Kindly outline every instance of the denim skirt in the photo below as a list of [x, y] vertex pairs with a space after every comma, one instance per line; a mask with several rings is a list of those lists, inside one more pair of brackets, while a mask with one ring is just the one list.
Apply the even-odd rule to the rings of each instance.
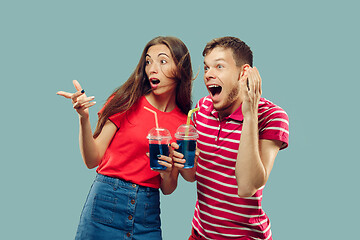
[[75, 239], [78, 240], [91, 240], [112, 239], [157, 240], [162, 239], [161, 231], [160, 210], [160, 200], [159, 189], [141, 186], [119, 179], [97, 174], [89, 193], [82, 211], [78, 228]]

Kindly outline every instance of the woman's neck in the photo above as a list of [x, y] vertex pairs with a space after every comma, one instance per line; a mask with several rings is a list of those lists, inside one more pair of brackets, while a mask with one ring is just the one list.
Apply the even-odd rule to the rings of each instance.
[[173, 94], [168, 94], [156, 95], [152, 92], [151, 92], [145, 96], [149, 103], [154, 107], [159, 110], [163, 112], [170, 112], [175, 109], [176, 105], [176, 102], [175, 93]]

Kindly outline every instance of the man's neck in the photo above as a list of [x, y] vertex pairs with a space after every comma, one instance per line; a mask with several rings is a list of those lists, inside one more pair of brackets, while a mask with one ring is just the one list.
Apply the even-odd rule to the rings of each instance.
[[239, 100], [234, 102], [226, 108], [222, 110], [217, 110], [218, 112], [220, 121], [221, 121], [225, 118], [229, 116], [233, 113], [241, 106], [242, 102], [242, 100], [241, 99], [237, 99]]

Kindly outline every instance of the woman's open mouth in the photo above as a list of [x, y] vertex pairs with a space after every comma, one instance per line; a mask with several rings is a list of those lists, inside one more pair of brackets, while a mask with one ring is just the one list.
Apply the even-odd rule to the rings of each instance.
[[150, 84], [152, 89], [156, 89], [158, 86], [160, 82], [160, 80], [155, 78], [151, 78], [150, 80]]
[[160, 83], [160, 80], [156, 79], [152, 79], [151, 82], [153, 85], [156, 85]]

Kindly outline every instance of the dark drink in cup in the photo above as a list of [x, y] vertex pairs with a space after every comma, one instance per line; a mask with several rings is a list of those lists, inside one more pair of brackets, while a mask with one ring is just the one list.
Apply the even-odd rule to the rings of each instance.
[[175, 132], [175, 136], [177, 140], [177, 144], [179, 145], [179, 149], [177, 151], [182, 153], [183, 154], [186, 161], [184, 164], [184, 168], [192, 168], [194, 167], [194, 163], [196, 147], [196, 143], [198, 136], [198, 134], [196, 130], [192, 125], [188, 124], [184, 124], [180, 126], [179, 126], [176, 133]]
[[179, 147], [178, 151], [182, 153], [184, 156], [184, 158], [186, 161], [184, 165], [184, 168], [190, 168], [194, 167], [194, 163], [196, 147], [196, 140], [177, 140], [177, 145], [178, 143]]
[[169, 156], [169, 151], [168, 144], [149, 144], [150, 162], [150, 168], [153, 169], [162, 170], [166, 170], [166, 167], [161, 165], [158, 163], [159, 159], [158, 160], [158, 155], [162, 155]]
[[170, 143], [171, 138], [171, 134], [170, 133], [167, 129], [163, 128], [152, 128], [149, 132], [148, 136], [147, 137], [149, 141], [150, 166], [151, 169], [158, 170], [166, 170], [166, 167], [158, 163], [159, 160], [158, 155], [162, 155], [169, 156], [169, 149], [168, 147]]

